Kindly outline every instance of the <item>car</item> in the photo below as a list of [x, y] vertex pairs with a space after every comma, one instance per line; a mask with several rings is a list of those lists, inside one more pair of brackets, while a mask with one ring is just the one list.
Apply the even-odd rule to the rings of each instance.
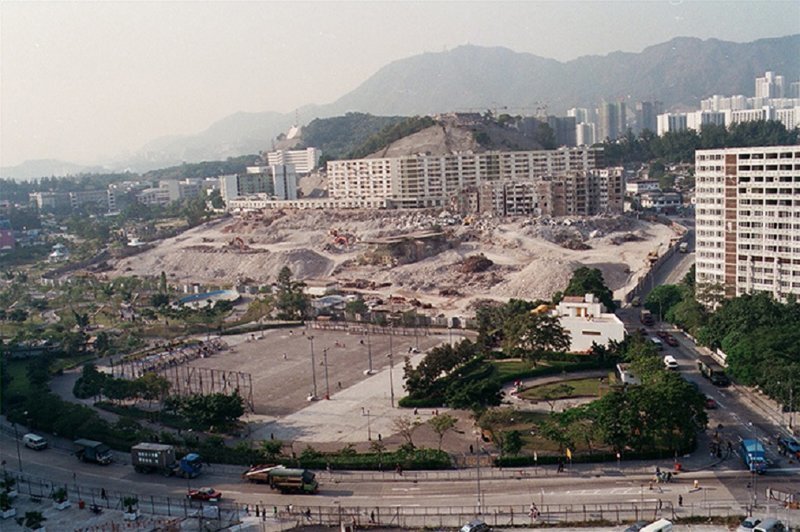
[[657, 331], [656, 334], [659, 338], [664, 339], [665, 339], [669, 336], [670, 336], [668, 332], [664, 331]]
[[461, 527], [460, 532], [488, 532], [492, 530], [483, 520], [476, 519], [466, 524]]
[[793, 437], [785, 437], [780, 439], [778, 445], [781, 452], [794, 457], [800, 459], [800, 441]]
[[751, 516], [744, 519], [737, 528], [735, 532], [751, 532], [757, 525], [761, 523], [762, 519], [759, 517]]
[[632, 524], [625, 529], [624, 528], [624, 532], [638, 532], [643, 528], [649, 524], [649, 522], [645, 521], [639, 521]]
[[186, 497], [193, 500], [212, 501], [216, 501], [222, 498], [222, 493], [212, 488], [208, 487], [204, 487], [199, 489], [190, 489]]
[[786, 528], [781, 521], [776, 519], [770, 518], [766, 518], [754, 527], [753, 532], [785, 532]]
[[634, 297], [631, 302], [631, 305], [634, 307], [639, 307], [641, 304], [641, 298], [638, 296], [634, 296]]
[[718, 407], [718, 403], [713, 399], [714, 398], [706, 397], [705, 402], [705, 408], [708, 409], [717, 409]]
[[674, 357], [670, 355], [666, 355], [663, 359], [663, 363], [665, 367], [665, 369], [670, 370], [679, 370], [679, 365], [677, 361]]
[[47, 448], [48, 444], [46, 439], [36, 434], [28, 433], [23, 436], [23, 440], [25, 447], [36, 450], [43, 450]]
[[678, 347], [679, 343], [675, 337], [669, 334], [667, 334], [664, 338], [664, 339], [669, 346], [674, 347]]

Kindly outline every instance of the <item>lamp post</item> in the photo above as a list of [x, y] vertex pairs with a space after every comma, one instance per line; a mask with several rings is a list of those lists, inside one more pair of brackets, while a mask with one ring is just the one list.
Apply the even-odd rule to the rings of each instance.
[[371, 375], [374, 373], [373, 368], [372, 356], [371, 349], [371, 344], [369, 332], [368, 328], [366, 334], [367, 338], [368, 356], [368, 374]]
[[12, 422], [12, 427], [13, 427], [16, 445], [16, 449], [18, 458], [18, 463], [19, 471], [22, 472], [22, 466], [20, 449], [19, 440], [17, 429], [17, 426], [15, 422]]
[[368, 422], [368, 441], [371, 441], [371, 432], [370, 415], [370, 411], [368, 408], [366, 411], [366, 414]]
[[480, 515], [482, 514], [482, 497], [480, 481], [480, 473], [481, 451], [480, 444], [478, 438], [476, 438], [476, 448], [477, 452], [476, 456], [477, 460], [477, 472], [476, 476], [477, 484], [477, 514]]
[[317, 399], [317, 387], [315, 371], [315, 357], [314, 353], [313, 344], [314, 337], [315, 336], [311, 335], [307, 337], [310, 342], [311, 365], [312, 371], [312, 384], [313, 386], [312, 399]]
[[389, 373], [390, 385], [390, 403], [392, 408], [394, 408], [394, 399], [393, 376], [393, 321], [392, 324], [392, 328], [390, 329], [389, 340], [389, 351], [390, 369]]
[[325, 398], [330, 400], [329, 378], [328, 371], [328, 367], [327, 356], [328, 348], [323, 348], [323, 357], [324, 371], [326, 390], [326, 394]]

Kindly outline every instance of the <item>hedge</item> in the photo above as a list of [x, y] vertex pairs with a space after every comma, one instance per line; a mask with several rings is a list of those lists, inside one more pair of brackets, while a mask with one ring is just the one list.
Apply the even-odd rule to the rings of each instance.
[[[539, 465], [550, 465], [565, 461], [564, 455], [539, 455], [536, 461], [533, 456], [525, 455], [496, 457], [493, 464], [498, 467], [521, 467]], [[622, 453], [622, 460], [654, 460], [670, 458], [674, 458], [676, 454], [675, 450], [661, 449], [643, 451], [627, 451]], [[609, 452], [599, 452], [597, 453], [589, 453], [573, 454], [572, 463], [594, 463], [617, 462], [616, 454]], [[677, 455], [681, 456], [693, 452], [697, 444], [695, 439], [689, 447], [677, 450]]]
[[301, 456], [295, 461], [290, 461], [285, 465], [293, 465], [310, 469], [326, 469], [329, 465], [332, 469], [355, 470], [390, 470], [399, 465], [406, 470], [432, 470], [451, 469], [453, 465], [450, 457], [446, 452], [433, 449], [417, 449], [410, 452], [403, 451], [389, 452], [379, 454], [375, 453], [347, 454], [343, 453], [329, 454], [318, 454], [306, 457]]

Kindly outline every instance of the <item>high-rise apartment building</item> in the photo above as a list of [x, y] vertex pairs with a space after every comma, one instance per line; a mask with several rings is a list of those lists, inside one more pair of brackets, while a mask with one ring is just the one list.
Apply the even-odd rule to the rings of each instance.
[[309, 173], [317, 167], [321, 156], [321, 151], [313, 146], [302, 150], [279, 150], [268, 153], [266, 158], [269, 166], [282, 165], [292, 165], [298, 175], [304, 175]]
[[598, 117], [598, 134], [599, 136], [598, 141], [603, 141], [606, 139], [614, 140], [626, 133], [627, 127], [627, 110], [625, 102], [602, 102], [599, 108]]
[[662, 102], [658, 101], [653, 102], [649, 101], [643, 101], [636, 104], [636, 128], [635, 133], [640, 133], [645, 130], [648, 130], [655, 133], [657, 130], [657, 116], [663, 113], [663, 106]]
[[784, 300], [788, 294], [800, 295], [800, 146], [786, 146], [698, 150], [695, 157], [696, 193], [696, 271], [698, 286], [718, 284], [722, 286], [727, 297], [756, 292], [768, 292], [777, 299]]
[[507, 179], [533, 180], [546, 176], [564, 175], [571, 172], [585, 172], [602, 166], [602, 148], [581, 147], [550, 150], [507, 152], [461, 153], [445, 155], [419, 155], [398, 157], [329, 161], [327, 167], [330, 197], [336, 199], [350, 199], [364, 201], [386, 198], [394, 207], [411, 208], [437, 207], [445, 205], [450, 197], [468, 188], [479, 187], [483, 182]]
[[755, 79], [755, 98], [784, 98], [784, 77], [767, 70], [764, 77], [758, 78]]

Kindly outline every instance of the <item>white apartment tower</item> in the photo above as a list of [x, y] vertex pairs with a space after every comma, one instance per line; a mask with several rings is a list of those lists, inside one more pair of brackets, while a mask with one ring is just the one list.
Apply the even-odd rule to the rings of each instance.
[[698, 286], [716, 284], [724, 287], [726, 298], [746, 293], [767, 292], [779, 300], [785, 300], [788, 294], [800, 295], [800, 145], [785, 146], [697, 150], [696, 155], [696, 273]]
[[767, 70], [764, 77], [758, 78], [755, 79], [755, 98], [784, 98], [784, 77]]

